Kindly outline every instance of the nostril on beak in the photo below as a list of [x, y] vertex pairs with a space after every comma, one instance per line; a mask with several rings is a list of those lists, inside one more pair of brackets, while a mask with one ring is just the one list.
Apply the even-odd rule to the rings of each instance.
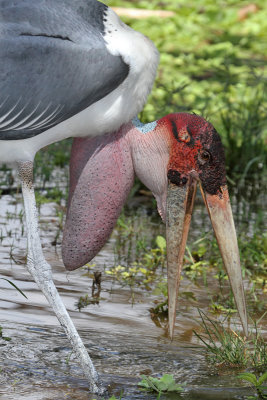
[[194, 179], [198, 181], [200, 180], [199, 177], [199, 175], [197, 171], [193, 170], [189, 172], [189, 175]]

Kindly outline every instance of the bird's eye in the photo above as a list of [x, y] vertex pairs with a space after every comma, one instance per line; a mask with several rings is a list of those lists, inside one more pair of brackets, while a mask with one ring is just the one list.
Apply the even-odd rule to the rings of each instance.
[[204, 150], [200, 151], [198, 155], [198, 159], [201, 165], [202, 163], [202, 165], [210, 161], [211, 157], [211, 155], [207, 150]]

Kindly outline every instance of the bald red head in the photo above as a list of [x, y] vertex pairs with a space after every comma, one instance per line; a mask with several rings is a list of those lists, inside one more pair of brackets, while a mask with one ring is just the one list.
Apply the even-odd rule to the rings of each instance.
[[214, 127], [203, 118], [195, 114], [181, 113], [170, 114], [158, 121], [157, 129], [161, 130], [163, 126], [167, 127], [170, 150], [167, 174], [169, 180], [173, 183], [180, 185], [186, 184], [189, 174], [200, 179], [203, 187], [207, 193], [214, 194], [219, 193], [221, 186], [226, 185], [225, 170], [225, 160], [223, 148], [220, 137]]

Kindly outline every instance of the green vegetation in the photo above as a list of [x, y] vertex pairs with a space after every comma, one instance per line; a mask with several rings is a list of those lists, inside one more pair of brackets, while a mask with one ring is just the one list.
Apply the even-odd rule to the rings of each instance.
[[[206, 286], [210, 299], [210, 309], [214, 312], [224, 312], [228, 314], [236, 311], [234, 303], [233, 296], [229, 296], [225, 291], [225, 282], [229, 280], [223, 265], [216, 239], [214, 238], [213, 234], [207, 234], [188, 245], [184, 268], [185, 274], [188, 278], [196, 283], [200, 281]], [[243, 277], [249, 281], [249, 290], [247, 293], [248, 308], [250, 312], [263, 313], [267, 309], [266, 301], [263, 301], [267, 291], [267, 268], [267, 239], [266, 233], [262, 233], [257, 229], [251, 236], [246, 232], [242, 232], [239, 236], [239, 248], [243, 271]], [[208, 277], [213, 279], [214, 283], [218, 283], [219, 288], [215, 295], [209, 288]]]
[[[123, 284], [128, 285], [131, 289], [135, 284], [149, 289], [151, 283], [155, 282], [158, 278], [156, 272], [159, 266], [163, 270], [166, 260], [166, 241], [164, 237], [158, 235], [155, 240], [155, 247], [148, 249], [145, 238], [141, 238], [142, 247], [139, 247], [140, 241], [136, 243], [136, 247], [128, 250], [127, 258], [122, 265], [116, 265], [105, 270], [105, 274], [112, 276]], [[133, 259], [133, 252], [136, 253], [135, 261], [132, 262], [128, 259]], [[120, 236], [116, 236], [119, 240]], [[118, 251], [118, 246], [115, 247]], [[140, 236], [142, 237], [141, 231]], [[130, 262], [131, 266], [129, 267]]]
[[267, 395], [265, 394], [264, 394], [263, 390], [267, 388], [266, 386], [263, 386], [263, 383], [267, 381], [267, 371], [261, 375], [257, 380], [257, 375], [250, 373], [243, 373], [238, 376], [238, 378], [250, 383], [252, 387], [254, 387], [256, 389], [257, 393], [257, 397], [253, 396], [249, 396], [248, 399], [258, 399], [256, 398], [263, 400], [267, 399]]
[[[122, 214], [115, 230], [115, 236], [116, 240], [114, 249], [115, 255], [115, 263], [105, 267], [105, 274], [118, 282], [123, 286], [129, 286], [134, 301], [134, 290], [139, 287], [149, 290], [153, 290], [154, 294], [162, 296], [162, 300], [151, 310], [152, 314], [159, 314], [166, 315], [167, 307], [167, 286], [165, 269], [166, 265], [166, 241], [162, 235], [157, 235], [154, 239], [139, 218]], [[209, 233], [188, 244], [184, 260], [183, 275], [195, 284], [201, 284], [205, 286], [210, 300], [209, 305], [210, 311], [214, 313], [224, 313], [228, 315], [236, 312], [233, 296], [229, 294], [228, 277], [223, 265], [217, 242], [213, 233]], [[242, 232], [239, 238], [239, 246], [244, 277], [249, 283], [249, 289], [247, 293], [248, 310], [252, 313], [265, 313], [267, 304], [264, 299], [267, 291], [267, 257], [267, 235], [258, 231], [249, 236], [246, 232]], [[179, 295], [196, 305], [196, 297], [192, 291], [181, 291]]]
[[10, 337], [4, 336], [3, 335], [3, 329], [0, 325], [0, 339], [4, 340], [5, 341], [9, 341], [12, 339]]
[[157, 399], [160, 399], [161, 395], [167, 393], [174, 392], [179, 393], [183, 391], [184, 390], [185, 382], [183, 385], [177, 384], [175, 382], [173, 375], [165, 374], [160, 378], [160, 379], [149, 376], [142, 375], [141, 377], [142, 379], [138, 384], [142, 389], [158, 393]]
[[[16, 286], [13, 282], [8, 279], [4, 278], [0, 278], [1, 279], [6, 281], [18, 291], [21, 295], [27, 299], [27, 297], [23, 292], [23, 291]], [[4, 336], [3, 335], [3, 329], [0, 325], [0, 339], [4, 340], [5, 341], [10, 341], [11, 339], [10, 337]]]
[[22, 290], [17, 287], [18, 286], [13, 283], [13, 282], [6, 278], [0, 278], [1, 279], [6, 281], [18, 291], [21, 295], [27, 299], [27, 297], [23, 292]]
[[[204, 332], [202, 335], [194, 330], [194, 333], [206, 347], [208, 352], [208, 360], [220, 367], [224, 366], [238, 368], [248, 367], [257, 371], [264, 371], [267, 367], [267, 344], [264, 340], [258, 327], [259, 321], [254, 323], [255, 327], [254, 332], [251, 331], [248, 338], [242, 337], [240, 333], [230, 329], [226, 329], [223, 324], [217, 321], [214, 321], [203, 312], [199, 310], [199, 314], [201, 319], [201, 327]], [[263, 315], [261, 319], [265, 316]]]

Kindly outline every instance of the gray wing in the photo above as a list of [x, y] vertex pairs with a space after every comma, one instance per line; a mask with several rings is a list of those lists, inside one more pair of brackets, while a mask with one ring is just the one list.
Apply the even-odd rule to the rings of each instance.
[[0, 0], [0, 140], [12, 140], [32, 137], [65, 120], [88, 107], [108, 94], [121, 84], [128, 75], [129, 67], [120, 57], [111, 55], [107, 50], [102, 34], [104, 30], [103, 20], [107, 6], [94, 0], [13, 0]]

